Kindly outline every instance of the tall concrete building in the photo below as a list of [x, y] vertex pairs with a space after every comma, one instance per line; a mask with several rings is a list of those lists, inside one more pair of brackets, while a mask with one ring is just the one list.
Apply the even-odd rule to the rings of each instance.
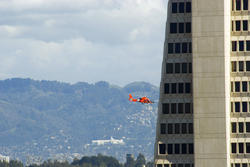
[[155, 147], [155, 163], [157, 167], [250, 167], [250, 35], [249, 21], [250, 19], [250, 5], [249, 0], [169, 0], [168, 9], [168, 14], [166, 28], [166, 38], [164, 47], [158, 116], [157, 125]]

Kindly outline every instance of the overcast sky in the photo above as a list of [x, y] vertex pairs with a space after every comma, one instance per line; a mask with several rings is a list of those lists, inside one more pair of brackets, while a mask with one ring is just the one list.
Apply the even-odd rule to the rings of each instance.
[[0, 79], [16, 77], [29, 78], [40, 80], [55, 80], [73, 83], [80, 82], [78, 81], [93, 83], [102, 80], [122, 86], [128, 83], [136, 81], [146, 81], [158, 85], [160, 81], [161, 63], [162, 63], [165, 25], [167, 13], [167, 0], [0, 0]]

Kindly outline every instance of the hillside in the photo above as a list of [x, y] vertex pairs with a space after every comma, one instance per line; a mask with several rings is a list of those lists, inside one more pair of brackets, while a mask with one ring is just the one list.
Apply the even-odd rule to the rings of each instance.
[[126, 153], [132, 153], [136, 155], [141, 152], [149, 159], [153, 157], [153, 149], [154, 145], [157, 103], [152, 105], [144, 105], [136, 103], [132, 103], [127, 100], [129, 92], [135, 96], [147, 96], [157, 102], [159, 94], [159, 88], [148, 83], [142, 82], [135, 82], [122, 87], [115, 86], [103, 81], [92, 84], [81, 82], [74, 84], [63, 83], [54, 81], [37, 81], [29, 79], [24, 79], [14, 78], [0, 81], [0, 154], [9, 155], [13, 158], [28, 159], [35, 159], [37, 160], [51, 158], [66, 158], [82, 155], [90, 155], [100, 153], [114, 156], [123, 161]]

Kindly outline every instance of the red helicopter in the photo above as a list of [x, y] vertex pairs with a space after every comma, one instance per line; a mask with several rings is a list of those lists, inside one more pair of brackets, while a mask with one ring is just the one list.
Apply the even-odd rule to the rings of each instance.
[[129, 101], [134, 102], [139, 102], [143, 104], [150, 104], [154, 103], [154, 102], [150, 100], [150, 99], [146, 97], [142, 97], [137, 99], [134, 99], [130, 93], [129, 96]]

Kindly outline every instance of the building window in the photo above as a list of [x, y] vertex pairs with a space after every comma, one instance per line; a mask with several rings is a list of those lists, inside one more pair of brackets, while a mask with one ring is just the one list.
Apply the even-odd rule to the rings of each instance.
[[232, 61], [234, 62], [231, 62], [232, 72], [236, 72], [237, 70], [237, 66], [236, 61]]
[[240, 167], [240, 164], [239, 163], [235, 163], [235, 167]]
[[246, 143], [246, 153], [250, 153], [250, 143]]
[[179, 4], [179, 13], [184, 13], [184, 3], [182, 2], [180, 3]]
[[182, 154], [187, 154], [187, 144], [181, 144], [182, 150]]
[[179, 23], [179, 33], [184, 33], [184, 23]]
[[166, 144], [159, 144], [159, 154], [166, 154]]
[[244, 133], [244, 126], [243, 122], [240, 122], [238, 123], [239, 127], [239, 133]]
[[168, 74], [173, 73], [173, 63], [167, 63], [166, 66], [166, 73]]
[[247, 92], [248, 91], [247, 88], [247, 83], [248, 82], [244, 81], [242, 83], [242, 92]]
[[231, 143], [231, 151], [232, 153], [236, 153], [236, 149], [237, 151], [236, 147], [236, 143]]
[[190, 41], [189, 46], [189, 53], [192, 53], [192, 43]]
[[249, 133], [250, 133], [250, 122], [246, 122], [246, 132]]
[[189, 134], [193, 134], [193, 123], [189, 123], [188, 126], [188, 132]]
[[250, 71], [250, 61], [246, 61], [246, 71]]
[[178, 113], [181, 114], [183, 113], [183, 103], [178, 103]]
[[246, 41], [246, 51], [250, 51], [250, 41]]
[[166, 124], [161, 124], [160, 127], [161, 127], [160, 132], [161, 130], [161, 134], [166, 134]]
[[244, 51], [244, 41], [239, 41], [239, 51]]
[[182, 94], [183, 92], [184, 94], [184, 84], [182, 83], [178, 83], [178, 93]]
[[165, 83], [164, 86], [164, 92], [165, 94], [169, 94], [170, 93], [169, 88], [169, 86], [170, 88], [169, 83]]
[[[187, 94], [191, 93], [191, 83], [165, 83], [164, 86], [164, 93], [167, 94], [171, 93], [172, 94], [180, 93], [181, 94], [185, 92]], [[183, 66], [186, 68], [182, 68], [187, 70], [186, 67], [187, 69], [187, 63], [185, 63], [186, 65]], [[177, 90], [177, 84], [178, 86], [178, 93]], [[184, 73], [187, 73], [185, 70]], [[185, 85], [185, 90], [184, 88]]]
[[237, 133], [237, 125], [234, 121], [232, 124], [231, 122], [231, 127], [232, 133]]
[[248, 10], [248, 0], [243, 0], [243, 10]]
[[187, 53], [187, 43], [182, 43], [182, 53]]
[[187, 124], [185, 123], [183, 123], [181, 124], [182, 134], [186, 134], [187, 132]]
[[175, 134], [179, 134], [180, 132], [180, 124], [176, 123], [175, 126]]
[[242, 102], [242, 112], [247, 112], [248, 111], [247, 108], [247, 102]]
[[157, 164], [157, 167], [162, 167], [162, 164]]
[[168, 53], [171, 54], [172, 54], [174, 50], [173, 47], [173, 43], [168, 43]]
[[189, 63], [189, 73], [192, 73], [192, 63]]
[[162, 110], [163, 114], [169, 114], [169, 104], [167, 103], [163, 103], [162, 106]]
[[191, 104], [189, 103], [185, 103], [185, 113], [189, 114], [190, 112], [191, 114]]
[[176, 114], [176, 103], [172, 103], [171, 106], [171, 114]]
[[243, 20], [243, 31], [248, 31], [248, 20]]
[[170, 167], [169, 164], [164, 164], [164, 167]]
[[235, 52], [237, 51], [237, 41], [232, 41], [232, 51]]
[[175, 53], [180, 53], [181, 51], [180, 47], [182, 47], [180, 45], [182, 44], [179, 43], [175, 43]]
[[186, 13], [191, 13], [191, 8], [192, 10], [191, 3], [192, 2], [187, 2], [186, 5]]
[[191, 144], [189, 144], [189, 154], [193, 154], [194, 152], [194, 146], [191, 142]]
[[176, 144], [174, 145], [175, 149], [175, 154], [180, 154], [180, 144]]
[[247, 167], [247, 165], [248, 164], [244, 163], [243, 162], [242, 167]]
[[172, 3], [172, 13], [177, 13], [177, 3]]
[[235, 102], [235, 112], [240, 112], [240, 102]]
[[176, 84], [177, 83], [171, 83], [171, 92], [172, 94], [176, 94], [177, 93]]
[[173, 134], [173, 124], [168, 124], [167, 128], [168, 134]]
[[234, 1], [236, 0], [232, 0], [231, 5], [232, 3], [232, 11], [234, 11]]
[[189, 83], [185, 83], [185, 93], [191, 93], [191, 84]]
[[173, 145], [172, 144], [168, 144], [167, 151], [168, 149], [167, 153], [168, 151], [168, 154], [173, 154]]
[[175, 63], [175, 73], [180, 73], [180, 63]]
[[236, 31], [241, 31], [241, 22], [242, 21], [238, 20], [236, 22], [235, 20], [236, 27]]
[[186, 33], [191, 33], [191, 23], [189, 22], [187, 23], [186, 24]]
[[236, 0], [236, 10], [239, 11], [241, 10], [241, 0]]
[[239, 71], [242, 72], [244, 71], [244, 62], [243, 61], [239, 61]]
[[170, 33], [177, 33], [177, 23], [170, 23]]
[[182, 63], [182, 73], [187, 73], [187, 63]]
[[[250, 112], [250, 103], [249, 101], [249, 105], [248, 109], [249, 111], [247, 112]], [[250, 85], [250, 82], [249, 83]]]
[[235, 92], [240, 92], [240, 82], [235, 82]]
[[239, 153], [242, 153], [240, 154], [244, 153], [244, 144], [242, 143], [238, 143], [239, 151]]

